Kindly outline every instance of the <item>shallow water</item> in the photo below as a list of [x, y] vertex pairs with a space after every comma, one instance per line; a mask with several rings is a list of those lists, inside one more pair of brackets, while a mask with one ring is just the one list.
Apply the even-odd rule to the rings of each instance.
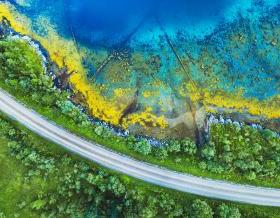
[[[11, 0], [17, 10], [26, 15], [32, 22], [33, 31], [40, 35], [45, 36], [48, 25], [53, 27], [63, 39], [76, 40], [77, 51], [83, 50], [83, 64], [85, 68], [89, 83], [100, 88], [100, 94], [108, 99], [115, 99], [117, 104], [121, 102], [129, 105], [136, 97], [137, 107], [130, 113], [138, 113], [150, 107], [154, 114], [172, 119], [188, 112], [188, 107], [186, 84], [192, 82], [196, 84], [197, 89], [202, 89], [212, 93], [221, 92], [226, 93], [223, 101], [231, 95], [240, 95], [242, 99], [256, 99], [252, 101], [265, 102], [280, 95], [280, 44], [279, 40], [280, 32], [280, 8], [278, 0], [187, 0], [105, 0], [101, 1], [95, 0], [51, 0], [47, 1], [35, 0]], [[228, 103], [222, 103], [218, 106], [226, 107]], [[120, 90], [125, 90], [120, 94], [115, 94]], [[271, 102], [276, 105], [276, 100]]]

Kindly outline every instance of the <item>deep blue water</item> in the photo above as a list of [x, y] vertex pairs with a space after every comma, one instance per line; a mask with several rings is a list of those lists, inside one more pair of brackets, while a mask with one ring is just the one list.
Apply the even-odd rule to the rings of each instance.
[[190, 20], [195, 23], [200, 23], [206, 20], [207, 22], [221, 19], [223, 15], [223, 11], [231, 5], [236, 0], [172, 0], [174, 1], [166, 0], [105, 0], [101, 1], [97, 0], [85, 0], [83, 1], [69, 0], [67, 10], [68, 22], [73, 28], [77, 37], [85, 41], [95, 44], [112, 45], [126, 42], [144, 31], [146, 26], [150, 24], [150, 28], [159, 24], [154, 20], [158, 20], [165, 25], [172, 26], [175, 31], [179, 24], [182, 26], [190, 21]]
[[[80, 1], [74, 0], [50, 0], [46, 1], [32, 0], [32, 6], [23, 8], [23, 11], [29, 15], [33, 15], [34, 18], [42, 13], [47, 13], [51, 11], [50, 16], [54, 23], [58, 23], [60, 27], [64, 27], [64, 32], [69, 34], [69, 25], [73, 29], [77, 38], [90, 44], [105, 46], [118, 44], [129, 41], [132, 37], [146, 31], [145, 26], [149, 25], [149, 28], [156, 27], [155, 19], [159, 20], [166, 26], [172, 26], [172, 31], [184, 30], [191, 23], [194, 25], [209, 21], [218, 22], [224, 18], [224, 11], [233, 5], [237, 0], [147, 0], [84, 0]], [[14, 0], [10, 2], [15, 2]]]
[[[38, 16], [42, 15], [47, 16], [51, 19], [52, 23], [57, 25], [65, 35], [72, 36], [71, 29], [73, 30], [77, 39], [93, 46], [114, 46], [132, 40], [148, 41], [147, 32], [150, 31], [157, 35], [158, 21], [165, 27], [171, 36], [179, 32], [191, 33], [196, 36], [204, 36], [211, 33], [219, 24], [225, 21], [234, 19], [240, 14], [244, 13], [254, 4], [262, 4], [272, 2], [276, 2], [279, 0], [180, 0], [90, 0], [50, 0], [46, 1], [38, 0], [30, 0], [30, 5], [27, 7], [22, 7], [22, 11], [35, 20]], [[9, 1], [17, 4], [15, 0]], [[18, 9], [21, 6], [17, 5]]]

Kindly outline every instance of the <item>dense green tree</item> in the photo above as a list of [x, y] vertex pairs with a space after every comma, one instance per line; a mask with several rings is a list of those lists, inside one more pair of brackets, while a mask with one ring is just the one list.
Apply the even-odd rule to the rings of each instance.
[[216, 173], [220, 173], [226, 170], [234, 171], [243, 175], [249, 180], [254, 180], [260, 177], [270, 177], [272, 178], [277, 176], [277, 172], [280, 168], [280, 137], [272, 131], [255, 129], [249, 126], [240, 126], [233, 124], [212, 124], [211, 129], [211, 143], [203, 147], [201, 151], [201, 158], [204, 159], [207, 166], [201, 164], [202, 167]]
[[211, 207], [207, 204], [207, 202], [197, 199], [192, 203], [190, 211], [190, 214], [192, 218], [213, 218], [214, 212], [213, 212]]
[[222, 204], [218, 206], [216, 213], [216, 215], [220, 218], [241, 218], [241, 214], [238, 208], [232, 207], [229, 206], [223, 203]]
[[23, 90], [28, 91], [49, 90], [52, 86], [52, 82], [50, 78], [46, 76], [44, 70], [41, 58], [31, 46], [26, 42], [22, 40], [14, 40], [6, 39], [0, 41], [0, 73], [2, 77], [5, 76], [5, 81], [15, 87], [20, 86]]

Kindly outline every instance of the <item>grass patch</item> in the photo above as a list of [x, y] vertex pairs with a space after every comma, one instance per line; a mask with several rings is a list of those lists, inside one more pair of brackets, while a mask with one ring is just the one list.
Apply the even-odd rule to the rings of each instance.
[[2, 212], [7, 217], [12, 217], [16, 216], [21, 217], [40, 217], [39, 214], [34, 211], [30, 210], [28, 206], [32, 203], [34, 198], [42, 191], [46, 192], [51, 191], [54, 186], [54, 184], [49, 181], [44, 181], [41, 177], [32, 178], [29, 182], [25, 182], [26, 168], [22, 165], [15, 159], [10, 156], [8, 146], [9, 140], [1, 135], [0, 140], [0, 194], [0, 213]]

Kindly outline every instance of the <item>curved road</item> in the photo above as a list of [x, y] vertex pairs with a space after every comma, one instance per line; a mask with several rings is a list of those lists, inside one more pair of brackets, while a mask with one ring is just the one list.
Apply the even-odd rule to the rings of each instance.
[[197, 177], [190, 175], [176, 172], [158, 167], [157, 166], [142, 162], [136, 160], [109, 150], [101, 146], [70, 133], [58, 126], [42, 117], [35, 112], [27, 108], [22, 104], [17, 102], [14, 98], [4, 91], [0, 91], [0, 110], [19, 122], [34, 132], [51, 141], [62, 146], [71, 151], [97, 163], [103, 166], [145, 181], [161, 186], [185, 192], [208, 197], [259, 205], [274, 206], [280, 206], [280, 189], [274, 189], [235, 184], [233, 183]]

